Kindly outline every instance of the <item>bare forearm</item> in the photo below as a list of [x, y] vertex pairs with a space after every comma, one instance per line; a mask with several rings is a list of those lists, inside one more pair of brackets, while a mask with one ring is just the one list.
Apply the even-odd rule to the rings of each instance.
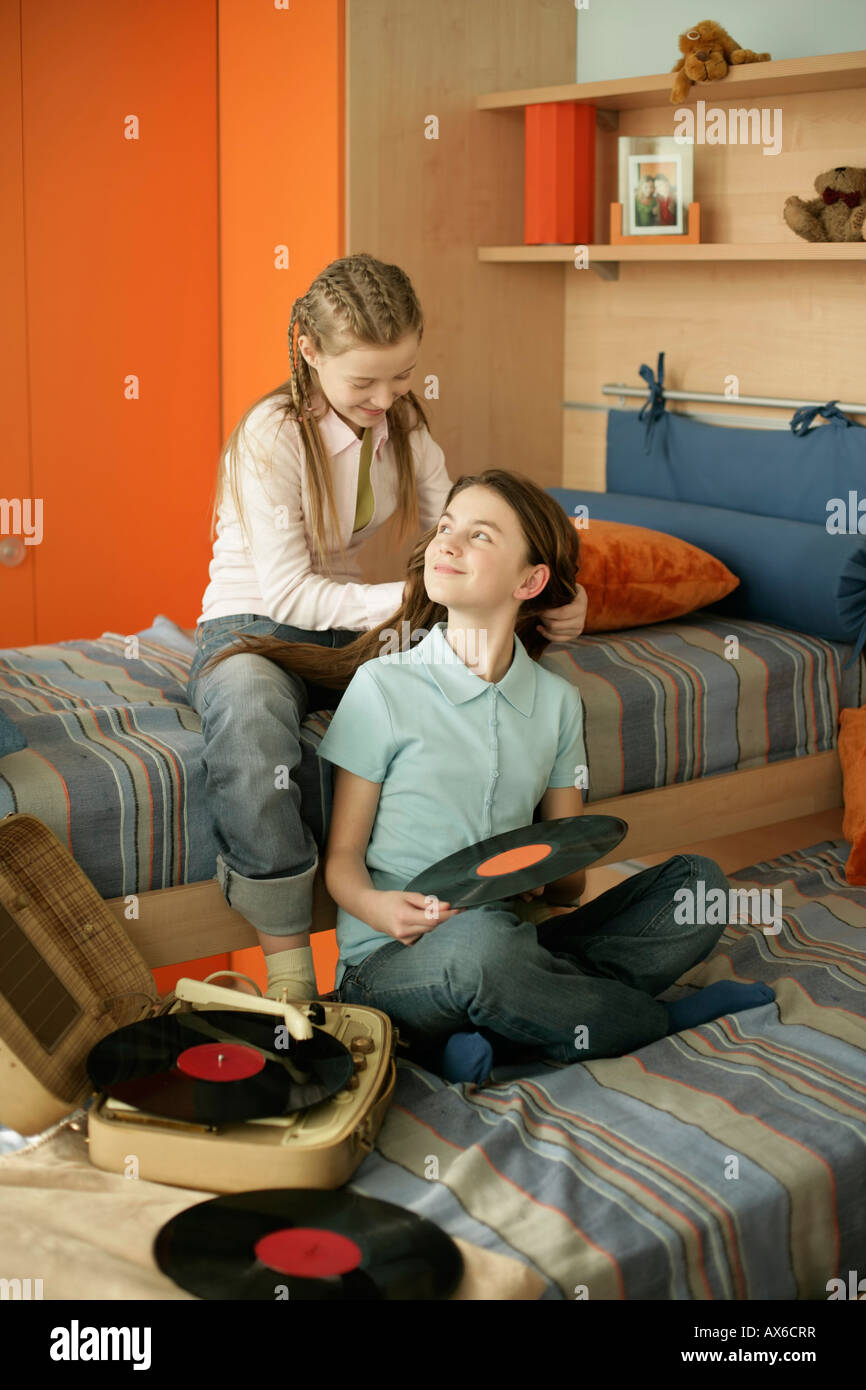
[[376, 892], [362, 856], [353, 851], [336, 850], [327, 852], [324, 867], [324, 878], [327, 889], [334, 901], [348, 913], [371, 926], [376, 925], [371, 919], [371, 908]]

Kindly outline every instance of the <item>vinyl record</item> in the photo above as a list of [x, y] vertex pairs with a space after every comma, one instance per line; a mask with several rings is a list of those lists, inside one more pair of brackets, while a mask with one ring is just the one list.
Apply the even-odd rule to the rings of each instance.
[[464, 1271], [459, 1247], [438, 1226], [397, 1205], [344, 1190], [295, 1189], [267, 1189], [219, 1196], [180, 1212], [160, 1229], [153, 1245], [158, 1267], [183, 1289], [203, 1299], [287, 1301], [447, 1299], [456, 1288]]
[[155, 1115], [209, 1126], [288, 1114], [315, 1105], [345, 1088], [355, 1070], [352, 1056], [342, 1043], [320, 1028], [313, 1027], [313, 1037], [300, 1041], [288, 1036], [277, 1015], [228, 1010], [171, 1013], [125, 1026], [104, 1037], [87, 1055], [87, 1072], [95, 1088], [123, 1102]]
[[625, 836], [629, 826], [620, 818], [598, 815], [581, 815], [538, 822], [478, 842], [431, 865], [405, 886], [405, 890], [434, 895], [454, 907], [468, 907], [508, 898], [575, 873], [610, 852]]

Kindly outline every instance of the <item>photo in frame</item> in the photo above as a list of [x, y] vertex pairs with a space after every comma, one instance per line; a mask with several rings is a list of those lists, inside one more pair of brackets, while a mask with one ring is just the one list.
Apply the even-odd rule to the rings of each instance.
[[624, 137], [619, 140], [619, 199], [623, 209], [623, 234], [627, 236], [684, 236], [688, 231], [688, 208], [693, 199], [693, 146], [669, 137]]

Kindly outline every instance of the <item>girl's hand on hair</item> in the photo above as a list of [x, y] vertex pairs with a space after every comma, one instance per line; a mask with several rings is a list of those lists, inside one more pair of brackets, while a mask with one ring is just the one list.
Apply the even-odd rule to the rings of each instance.
[[433, 896], [415, 892], [374, 890], [366, 921], [375, 929], [391, 936], [405, 945], [411, 945], [442, 922], [463, 910], [458, 908], [451, 909], [448, 903]]
[[550, 642], [566, 643], [575, 639], [582, 633], [586, 619], [587, 605], [587, 595], [584, 587], [578, 584], [576, 596], [571, 603], [556, 608], [541, 610], [536, 615], [539, 621], [539, 630]]

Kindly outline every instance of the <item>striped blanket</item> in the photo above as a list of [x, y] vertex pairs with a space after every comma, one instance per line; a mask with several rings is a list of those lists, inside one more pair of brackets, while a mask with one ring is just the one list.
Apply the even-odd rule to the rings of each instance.
[[[460, 1241], [518, 1261], [539, 1278], [545, 1300], [664, 1301], [827, 1300], [829, 1280], [866, 1272], [866, 890], [845, 883], [846, 844], [827, 842], [728, 875], [733, 888], [781, 891], [782, 930], [773, 936], [747, 924], [728, 925], [712, 954], [660, 997], [672, 999], [719, 979], [762, 980], [774, 988], [776, 1001], [662, 1039], [623, 1057], [564, 1065], [540, 1062], [497, 1068], [487, 1086], [450, 1085], [417, 1065], [399, 1060], [395, 1093], [373, 1151], [353, 1174], [350, 1190], [414, 1210]], [[141, 1181], [132, 1204], [124, 1177], [88, 1171], [81, 1143], [69, 1176], [67, 1151], [51, 1154], [34, 1176], [8, 1157], [0, 1159], [0, 1226], [17, 1255], [4, 1274], [45, 1276], [45, 1298], [70, 1297], [176, 1297], [152, 1263], [151, 1242], [161, 1223], [198, 1199], [192, 1193]], [[22, 1146], [18, 1137], [0, 1132], [0, 1152]]]
[[763, 981], [774, 987], [775, 1002], [670, 1036], [626, 1056], [567, 1065], [539, 1062], [497, 1069], [485, 1088], [449, 1084], [409, 1061], [399, 1063], [396, 1093], [375, 1148], [349, 1184], [355, 1191], [409, 1207], [457, 1237], [522, 1260], [546, 1280], [545, 1300], [758, 1300], [827, 1299], [827, 1280], [866, 1270], [866, 893], [845, 883], [846, 844], [826, 842], [729, 875], [732, 887], [781, 890], [782, 931], [772, 936], [749, 924], [728, 925], [712, 954], [660, 997], [674, 999], [717, 980]]
[[[0, 715], [6, 714], [22, 747], [0, 758], [0, 815], [22, 810], [41, 818], [67, 846], [104, 898], [212, 879], [218, 850], [207, 805], [200, 719], [185, 699], [193, 647], [176, 626], [161, 618], [162, 625], [132, 637], [106, 633], [101, 638], [0, 651]], [[573, 643], [548, 646], [540, 663], [578, 686], [584, 703], [588, 773], [588, 802], [814, 753], [835, 747], [839, 709], [866, 701], [866, 657], [844, 670], [851, 648], [754, 621], [730, 620], [699, 612], [676, 621], [608, 634], [588, 634]], [[331, 807], [331, 771], [315, 754], [332, 715], [319, 710], [304, 720], [298, 777], [304, 817], [321, 851], [325, 843]]]
[[576, 643], [549, 646], [540, 663], [579, 687], [584, 704], [590, 802], [820, 752], [835, 747], [839, 709], [866, 703], [866, 655], [844, 670], [853, 648], [758, 621], [724, 618], [702, 610], [675, 621], [604, 634], [584, 634]]
[[[6, 715], [27, 746], [0, 759], [0, 817], [14, 811], [29, 812], [50, 825], [105, 899], [206, 880], [215, 876], [217, 846], [208, 809], [200, 717], [186, 701], [186, 687], [194, 649], [178, 628], [168, 623], [177, 646], [149, 637], [104, 634], [102, 638], [0, 651], [0, 716]], [[331, 776], [315, 752], [332, 715], [327, 711], [309, 716], [302, 729], [302, 758], [297, 772], [306, 820], [321, 850], [325, 842], [331, 802]]]

